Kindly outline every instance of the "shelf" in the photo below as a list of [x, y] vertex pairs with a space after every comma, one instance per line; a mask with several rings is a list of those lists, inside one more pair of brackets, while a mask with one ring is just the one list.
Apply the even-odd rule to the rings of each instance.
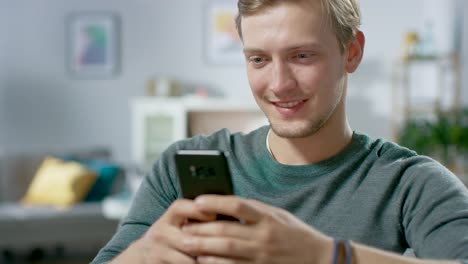
[[393, 139], [398, 142], [400, 127], [405, 121], [411, 118], [434, 116], [439, 111], [451, 111], [460, 107], [460, 95], [461, 91], [460, 80], [460, 66], [457, 54], [445, 54], [435, 56], [421, 57], [421, 56], [404, 59], [399, 59], [393, 66], [392, 91], [392, 121]]

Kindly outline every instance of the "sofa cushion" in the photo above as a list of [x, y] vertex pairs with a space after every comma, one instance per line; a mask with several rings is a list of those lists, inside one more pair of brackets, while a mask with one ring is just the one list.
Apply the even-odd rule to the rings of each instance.
[[[69, 159], [90, 160], [106, 160], [110, 161], [112, 158], [109, 148], [97, 147], [66, 151], [60, 150], [36, 150], [28, 152], [8, 151], [0, 154], [0, 202], [18, 202], [25, 194], [35, 174], [42, 163], [47, 156], [51, 156]], [[112, 192], [119, 191], [121, 181], [123, 177], [123, 173], [120, 173], [112, 187]]]
[[111, 190], [116, 179], [119, 174], [122, 173], [121, 168], [117, 165], [111, 162], [98, 160], [92, 160], [80, 161], [78, 160], [81, 164], [96, 172], [97, 174], [97, 179], [96, 181], [87, 195], [84, 200], [86, 202], [101, 201], [111, 193]]
[[95, 172], [76, 162], [70, 161], [64, 161], [60, 159], [52, 157], [47, 157], [39, 168], [30, 184], [25, 196], [23, 197], [22, 202], [28, 205], [53, 205], [61, 207], [66, 207], [82, 201], [88, 193], [95, 182], [97, 176]]

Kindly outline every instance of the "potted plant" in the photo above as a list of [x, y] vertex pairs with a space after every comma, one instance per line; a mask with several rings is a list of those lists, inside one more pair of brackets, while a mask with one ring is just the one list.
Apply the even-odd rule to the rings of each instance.
[[438, 160], [443, 164], [456, 173], [461, 173], [468, 163], [468, 108], [455, 112], [438, 112], [434, 120], [418, 118], [408, 119], [401, 128], [400, 135], [399, 144], [414, 150], [420, 154], [430, 156]]

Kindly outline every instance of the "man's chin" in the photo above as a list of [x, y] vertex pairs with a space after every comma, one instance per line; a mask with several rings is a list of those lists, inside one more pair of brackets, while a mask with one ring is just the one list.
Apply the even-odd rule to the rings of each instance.
[[291, 138], [289, 139], [303, 138], [311, 136], [320, 130], [321, 126], [317, 126], [311, 125], [308, 126], [303, 124], [280, 124], [270, 123], [270, 126], [273, 132], [278, 136], [282, 138]]

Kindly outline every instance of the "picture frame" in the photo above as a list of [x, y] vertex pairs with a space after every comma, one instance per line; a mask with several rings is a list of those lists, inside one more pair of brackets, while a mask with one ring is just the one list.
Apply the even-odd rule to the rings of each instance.
[[115, 76], [119, 70], [120, 58], [119, 59], [120, 51], [119, 20], [117, 15], [109, 12], [82, 12], [70, 14], [67, 19], [66, 27], [67, 45], [67, 68], [72, 77], [90, 79], [109, 78]]
[[237, 14], [237, 1], [233, 0], [212, 0], [205, 3], [205, 37], [204, 52], [206, 60], [209, 64], [224, 65], [241, 65], [244, 63], [243, 48], [242, 42], [237, 32], [235, 22], [235, 18]]

